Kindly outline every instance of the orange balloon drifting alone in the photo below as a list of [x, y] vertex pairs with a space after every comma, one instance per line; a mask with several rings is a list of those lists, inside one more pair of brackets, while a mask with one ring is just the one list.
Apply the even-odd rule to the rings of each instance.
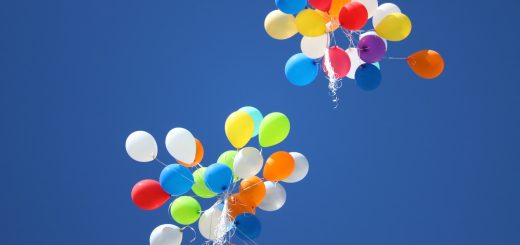
[[204, 154], [204, 149], [202, 143], [197, 139], [195, 139], [196, 147], [196, 153], [195, 157], [194, 162], [189, 164], [187, 163], [182, 162], [178, 160], [176, 161], [181, 165], [187, 167], [193, 167], [197, 165], [202, 161]]
[[280, 181], [285, 179], [289, 177], [293, 171], [295, 167], [295, 162], [292, 156], [288, 153], [283, 151], [279, 151], [272, 154], [267, 160], [265, 165], [263, 174], [265, 179], [271, 181]]
[[250, 204], [256, 207], [257, 206], [261, 203], [264, 198], [266, 194], [266, 188], [264, 183], [259, 177], [255, 176], [251, 177], [243, 180], [242, 181], [240, 185], [239, 194], [241, 198]]
[[426, 79], [432, 79], [437, 77], [442, 74], [445, 64], [443, 59], [441, 55], [435, 51], [431, 50], [423, 50], [413, 54], [408, 57], [407, 61], [411, 69], [419, 76]]

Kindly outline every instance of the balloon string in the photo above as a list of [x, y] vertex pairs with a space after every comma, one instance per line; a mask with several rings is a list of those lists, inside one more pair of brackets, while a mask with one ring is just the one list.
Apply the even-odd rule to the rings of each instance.
[[387, 59], [394, 60], [408, 60], [408, 58], [400, 57], [387, 57]]
[[187, 228], [189, 228], [192, 232], [193, 230], [194, 236], [194, 237], [191, 241], [190, 239], [190, 243], [194, 242], [195, 241], [197, 237], [197, 233], [193, 227], [189, 226], [184, 226], [186, 227], [181, 228], [181, 232], [182, 232]]
[[155, 160], [161, 164], [166, 167], [167, 165], [168, 167], [168, 165], [161, 161], [159, 158], [155, 157]]

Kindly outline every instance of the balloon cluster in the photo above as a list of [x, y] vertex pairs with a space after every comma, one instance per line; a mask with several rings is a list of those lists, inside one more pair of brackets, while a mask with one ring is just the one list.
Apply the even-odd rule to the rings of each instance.
[[[374, 90], [380, 85], [381, 79], [380, 66], [378, 62], [385, 58], [388, 48], [387, 40], [396, 42], [404, 40], [411, 33], [412, 25], [407, 15], [403, 14], [398, 6], [392, 3], [385, 3], [378, 6], [378, 0], [274, 0], [278, 9], [271, 12], [266, 16], [264, 24], [265, 30], [272, 38], [280, 40], [288, 39], [298, 33], [302, 34], [301, 45], [301, 52], [290, 57], [285, 66], [285, 74], [288, 80], [295, 85], [304, 86], [314, 81], [321, 66], [329, 80], [329, 87], [334, 97], [340, 85], [339, 81], [345, 77], [356, 80], [358, 87], [366, 91]], [[432, 79], [440, 75], [444, 68], [444, 62], [440, 54], [432, 50], [423, 50], [404, 58], [387, 58], [406, 60], [411, 69], [419, 76], [426, 79]], [[343, 34], [348, 41], [348, 48], [344, 49], [337, 44], [336, 37]], [[366, 24], [371, 17], [373, 29], [367, 31], [361, 30]]]
[[[225, 133], [229, 141], [237, 150], [230, 150], [221, 154], [216, 162], [205, 167], [201, 164], [204, 154], [204, 148], [201, 142], [193, 136], [191, 132], [183, 128], [174, 128], [166, 135], [165, 146], [177, 163], [167, 165], [157, 159], [158, 147], [153, 135], [143, 131], [136, 131], [129, 135], [126, 141], [126, 150], [131, 158], [140, 162], [150, 162], [155, 160], [164, 165], [158, 181], [148, 179], [140, 181], [132, 188], [131, 197], [136, 206], [145, 210], [158, 209], [172, 197], [176, 197], [169, 207], [169, 212], [174, 221], [181, 225], [188, 226], [198, 221], [198, 230], [203, 237], [215, 244], [227, 244], [234, 235], [244, 240], [252, 240], [260, 236], [261, 224], [255, 213], [257, 208], [266, 211], [274, 211], [280, 209], [286, 201], [286, 192], [280, 181], [292, 184], [303, 179], [308, 174], [309, 164], [305, 156], [296, 152], [278, 151], [269, 156], [265, 163], [262, 151], [252, 147], [246, 147], [251, 138], [257, 136], [260, 147], [269, 147], [279, 144], [288, 136], [290, 129], [290, 120], [283, 114], [278, 112], [270, 113], [264, 117], [258, 109], [248, 106], [231, 113], [225, 123]], [[172, 224], [163, 224], [154, 229], [150, 236], [150, 245], [173, 245], [181, 243], [184, 229]], [[200, 203], [194, 196], [206, 199], [217, 198], [216, 202], [209, 208], [203, 211]], [[263, 178], [255, 176], [263, 169]], [[194, 195], [185, 195], [191, 190]]]

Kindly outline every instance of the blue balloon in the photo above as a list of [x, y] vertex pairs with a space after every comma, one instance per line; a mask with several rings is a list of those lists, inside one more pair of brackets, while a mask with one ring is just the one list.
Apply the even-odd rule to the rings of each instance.
[[371, 64], [363, 64], [357, 68], [355, 75], [355, 78], [357, 86], [363, 90], [367, 91], [371, 91], [375, 89], [380, 86], [381, 80], [381, 73], [380, 71], [375, 65]]
[[216, 193], [221, 193], [227, 190], [233, 182], [233, 173], [231, 169], [227, 165], [219, 163], [216, 163], [209, 166], [206, 170], [204, 174], [204, 179], [206, 187], [212, 191]]
[[181, 165], [177, 164], [172, 164], [165, 167], [162, 171], [160, 175], [159, 181], [162, 188], [168, 193], [172, 195], [179, 196], [184, 194], [191, 189], [194, 182], [193, 176], [189, 169]]
[[252, 137], [254, 137], [258, 135], [260, 124], [263, 119], [263, 115], [262, 114], [259, 110], [255, 108], [250, 106], [245, 106], [247, 107], [243, 107], [238, 111], [243, 111], [247, 113], [253, 118], [254, 124], [254, 132]]
[[285, 66], [285, 74], [288, 80], [295, 85], [300, 86], [304, 86], [309, 84], [314, 81], [318, 74], [319, 66], [318, 62], [314, 60], [309, 58], [302, 53], [299, 53], [292, 56], [287, 62]]
[[236, 228], [236, 230], [235, 234], [240, 238], [244, 240], [250, 240], [255, 239], [260, 235], [261, 231], [261, 224], [259, 220], [255, 215], [248, 213], [244, 213], [239, 215], [235, 218], [235, 219], [234, 223]]
[[285, 13], [290, 14], [296, 14], [303, 10], [307, 5], [307, 0], [275, 0], [275, 3], [279, 10]]

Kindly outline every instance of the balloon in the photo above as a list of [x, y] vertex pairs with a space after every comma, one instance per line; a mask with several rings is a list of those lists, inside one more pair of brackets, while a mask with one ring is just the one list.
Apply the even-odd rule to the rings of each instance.
[[178, 227], [174, 225], [168, 224], [164, 224], [155, 228], [152, 232], [149, 239], [150, 243], [150, 245], [180, 245], [182, 241], [183, 235], [182, 230]]
[[366, 23], [368, 19], [368, 13], [366, 7], [362, 4], [358, 2], [352, 2], [347, 4], [341, 9], [339, 17], [340, 22], [342, 27], [348, 30], [352, 30], [352, 31], [361, 29]]
[[237, 216], [234, 222], [236, 228], [236, 232], [235, 234], [240, 238], [246, 240], [251, 240], [255, 239], [260, 235], [261, 231], [261, 224], [259, 220], [255, 215], [247, 213]]
[[164, 168], [161, 172], [159, 180], [162, 188], [167, 192], [172, 195], [178, 196], [184, 194], [190, 190], [194, 182], [193, 176], [192, 175], [188, 168], [185, 167], [178, 164], [170, 164]]
[[411, 69], [419, 76], [426, 79], [432, 79], [438, 77], [443, 72], [444, 68], [444, 60], [440, 54], [433, 50], [423, 50], [413, 54], [408, 57], [407, 61]]
[[340, 12], [344, 5], [345, 5], [351, 1], [349, 0], [332, 0], [331, 2], [331, 6], [328, 12], [329, 12], [330, 16], [334, 18], [336, 18], [339, 16]]
[[348, 55], [351, 62], [351, 66], [348, 74], [347, 75], [348, 78], [353, 79], [355, 78], [355, 72], [358, 67], [365, 62], [360, 59], [359, 56], [359, 52], [357, 48], [350, 48], [346, 50], [346, 52]]
[[295, 162], [293, 158], [289, 153], [283, 151], [279, 151], [272, 154], [267, 160], [265, 165], [263, 174], [265, 179], [271, 181], [280, 181], [285, 179], [289, 177], [292, 173], [295, 167]]
[[232, 224], [228, 217], [223, 211], [223, 204], [218, 204], [213, 206], [209, 209], [205, 211], [201, 216], [198, 223], [199, 232], [201, 233], [203, 237], [209, 240], [217, 240], [221, 238], [232, 228]]
[[294, 15], [286, 14], [278, 10], [274, 10], [267, 15], [264, 22], [264, 27], [269, 36], [275, 39], [282, 40], [287, 39], [295, 35], [298, 31], [296, 27], [295, 19]]
[[[374, 35], [379, 37], [375, 31], [369, 31], [365, 32], [359, 35], [359, 39], [360, 41], [363, 37], [371, 35]], [[386, 40], [381, 38], [384, 41], [385, 45], [385, 50], [389, 49], [388, 48], [388, 45]]]
[[263, 116], [262, 114], [257, 108], [249, 106], [247, 106], [239, 109], [238, 111], [243, 111], [249, 114], [253, 120], [254, 124], [254, 130], [252, 138], [258, 135], [260, 124], [263, 118]]
[[263, 120], [260, 126], [259, 137], [259, 142], [262, 147], [268, 147], [273, 146], [282, 142], [288, 135], [290, 131], [290, 122], [286, 115], [282, 113], [278, 112], [274, 112], [267, 115]]
[[187, 130], [183, 128], [174, 128], [168, 132], [165, 142], [168, 151], [176, 160], [181, 161], [186, 163], [190, 163], [194, 162], [196, 154], [196, 142], [194, 136]]
[[201, 214], [201, 207], [198, 201], [192, 197], [188, 196], [181, 196], [173, 201], [170, 207], [170, 213], [173, 219], [178, 223], [184, 225], [188, 225], [192, 224], [198, 220]]
[[211, 198], [216, 196], [217, 194], [208, 189], [206, 185], [205, 186], [204, 175], [206, 168], [202, 167], [193, 172], [194, 183], [192, 187], [192, 191], [198, 196], [202, 198]]
[[305, 9], [299, 13], [296, 17], [296, 27], [299, 33], [305, 36], [315, 37], [323, 35], [326, 31], [326, 22], [319, 13], [312, 9]]
[[238, 152], [235, 158], [234, 165], [233, 163], [235, 175], [239, 178], [243, 178], [243, 179], [251, 177], [257, 174], [261, 170], [263, 163], [263, 158], [261, 153], [256, 148], [252, 147], [245, 147]]
[[261, 203], [258, 207], [263, 210], [266, 211], [275, 211], [279, 209], [285, 204], [286, 200], [286, 192], [283, 186], [279, 183], [275, 183], [268, 181], [264, 182], [266, 189], [266, 194], [263, 201]]
[[359, 42], [357, 47], [359, 51], [359, 55], [362, 60], [367, 63], [374, 63], [379, 61], [384, 58], [386, 53], [386, 49], [385, 42], [380, 37], [373, 35], [368, 35], [361, 38]]
[[254, 214], [255, 212], [255, 207], [247, 202], [247, 201], [243, 200], [239, 194], [233, 194], [227, 198], [226, 207], [228, 211], [228, 215], [232, 221], [233, 220], [234, 220], [236, 216], [237, 216], [243, 213], [250, 213]]
[[187, 167], [193, 167], [197, 165], [202, 161], [204, 154], [204, 149], [202, 144], [199, 140], [195, 138], [196, 147], [196, 151], [195, 158], [193, 162], [188, 164], [178, 160], [176, 161], [181, 165]]
[[330, 66], [331, 66], [334, 73], [334, 77], [338, 79], [345, 77], [350, 69], [351, 63], [351, 62], [348, 56], [344, 50], [337, 46], [336, 46], [329, 48], [328, 52], [329, 52], [328, 60], [327, 58], [323, 59], [322, 64], [325, 73], [328, 74], [329, 72], [327, 69], [326, 61], [330, 61]]
[[325, 54], [325, 52], [329, 46], [330, 41], [329, 34], [323, 34], [323, 35], [316, 37], [308, 37], [304, 36], [301, 41], [301, 44], [300, 44], [303, 55], [304, 54], [309, 58], [313, 59], [317, 59], [323, 57]]
[[376, 11], [378, 7], [378, 1], [376, 0], [353, 0], [353, 2], [358, 2], [362, 4], [363, 4], [366, 9], [368, 13], [368, 18], [371, 18]]
[[283, 181], [287, 183], [293, 183], [301, 181], [307, 174], [309, 170], [309, 165], [308, 161], [304, 155], [300, 153], [296, 152], [291, 152], [290, 154], [293, 158], [295, 163], [295, 167], [294, 170], [289, 177], [284, 180]]
[[412, 29], [412, 25], [410, 19], [405, 15], [401, 13], [391, 13], [382, 19], [379, 24], [375, 27], [375, 31], [376, 31], [378, 35], [385, 39], [392, 41], [401, 41], [405, 39], [410, 34]]
[[302, 53], [299, 53], [292, 56], [287, 62], [285, 66], [285, 74], [288, 80], [293, 84], [299, 86], [304, 86], [309, 84], [314, 81], [317, 76], [318, 72], [318, 64], [314, 60], [309, 58]]
[[279, 9], [281, 11], [287, 14], [296, 14], [303, 10], [306, 6], [307, 4], [307, 0], [275, 0], [276, 5]]
[[225, 123], [225, 132], [228, 139], [232, 145], [238, 149], [243, 147], [248, 143], [252, 136], [254, 131], [254, 123], [253, 119], [247, 112], [241, 111], [237, 111], [230, 114]]
[[240, 195], [243, 199], [244, 200], [250, 204], [256, 207], [257, 206], [261, 203], [266, 193], [266, 189], [264, 184], [262, 180], [258, 177], [254, 176], [243, 180], [240, 185], [239, 191]]
[[332, 0], [308, 0], [309, 4], [314, 8], [325, 12], [329, 10], [331, 5]]
[[375, 89], [380, 86], [381, 80], [381, 73], [380, 71], [375, 65], [371, 64], [364, 64], [360, 66], [359, 66], [356, 72], [356, 73], [355, 77], [357, 86], [363, 90], [367, 91], [371, 91]]
[[227, 165], [219, 163], [216, 163], [209, 166], [206, 170], [204, 174], [205, 184], [208, 188], [210, 190], [216, 193], [221, 193], [227, 190], [233, 182], [233, 174], [231, 169]]
[[162, 206], [171, 196], [163, 190], [158, 182], [154, 180], [147, 179], [138, 182], [134, 186], [131, 192], [131, 198], [135, 205], [142, 209], [147, 210], [153, 210], [158, 208]]
[[226, 165], [227, 166], [232, 170], [234, 178], [234, 182], [235, 182], [240, 178], [237, 178], [234, 172], [234, 160], [237, 153], [237, 151], [235, 150], [230, 150], [225, 152], [220, 155], [217, 161], [217, 163], [221, 163]]
[[326, 24], [326, 31], [329, 32], [334, 32], [340, 25], [336, 18], [332, 18], [327, 12], [319, 11], [321, 10], [316, 10], [317, 13], [325, 20]]
[[140, 162], [148, 162], [152, 161], [156, 158], [158, 151], [157, 143], [152, 135], [144, 131], [135, 131], [129, 135], [126, 141], [125, 146], [127, 152], [130, 157], [134, 160]]
[[401, 11], [398, 6], [392, 3], [385, 3], [381, 5], [380, 5], [374, 13], [372, 20], [373, 27], [375, 28], [381, 21], [383, 19], [388, 15], [394, 13], [401, 13]]

